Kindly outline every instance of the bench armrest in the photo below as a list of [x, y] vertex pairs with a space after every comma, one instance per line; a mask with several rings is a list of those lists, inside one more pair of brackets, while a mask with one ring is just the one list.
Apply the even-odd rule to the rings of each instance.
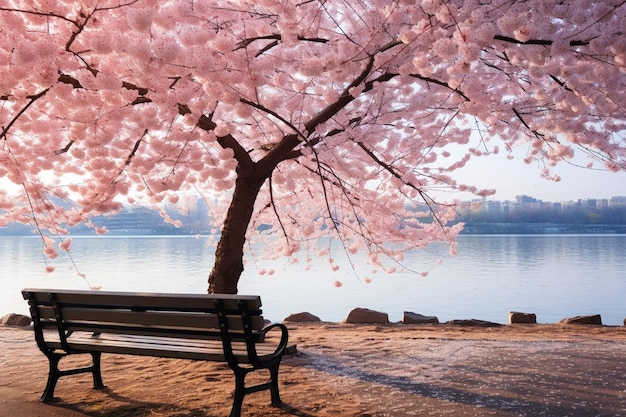
[[273, 323], [263, 328], [261, 331], [265, 336], [269, 332], [275, 329], [279, 329], [281, 332], [281, 337], [277, 347], [273, 356], [275, 357], [279, 357], [283, 355], [287, 346], [288, 342], [288, 329], [284, 324], [280, 323]]

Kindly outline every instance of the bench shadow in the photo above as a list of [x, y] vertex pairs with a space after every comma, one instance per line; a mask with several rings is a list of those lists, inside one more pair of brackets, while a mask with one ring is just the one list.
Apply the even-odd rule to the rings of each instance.
[[[99, 390], [112, 400], [122, 403], [122, 405], [116, 405], [103, 409], [98, 407], [98, 401], [94, 399], [93, 403], [87, 402], [83, 402], [79, 404], [67, 403], [60, 398], [55, 397], [55, 401], [49, 405], [92, 416], [121, 417], [146, 417], [155, 415], [154, 410], [162, 407], [166, 403], [160, 402], [155, 402], [141, 401], [133, 398], [129, 398], [119, 394], [107, 387]], [[207, 409], [189, 408], [179, 407], [172, 403], [167, 403], [168, 407], [174, 412], [176, 417], [214, 417], [209, 414]], [[99, 409], [97, 411], [89, 411], [89, 408]]]
[[[99, 390], [104, 393], [111, 399], [124, 404], [124, 405], [113, 406], [104, 410], [100, 410], [96, 412], [91, 412], [83, 409], [91, 404], [84, 402], [80, 404], [67, 403], [62, 400], [62, 398], [56, 397], [49, 405], [88, 415], [114, 417], [146, 417], [155, 415], [154, 410], [161, 407], [165, 404], [161, 402], [152, 402], [142, 401], [124, 396], [107, 387]], [[218, 414], [210, 414], [210, 410], [206, 409], [177, 407], [175, 404], [168, 403], [168, 407], [170, 407], [174, 417], [218, 417]], [[283, 402], [278, 408], [290, 415], [297, 417], [315, 417], [287, 403]], [[97, 401], [94, 399], [93, 406], [97, 406]]]
[[388, 375], [376, 373], [372, 370], [350, 365], [331, 357], [322, 354], [309, 352], [301, 352], [298, 362], [295, 366], [307, 367], [318, 371], [332, 374], [337, 376], [393, 388], [408, 393], [431, 398], [437, 400], [452, 402], [509, 413], [513, 412], [520, 415], [531, 416], [545, 415], [552, 416], [571, 416], [573, 410], [564, 406], [529, 400], [521, 397], [507, 397], [495, 394], [478, 393], [451, 387], [440, 386], [428, 383], [412, 381], [409, 377]]
[[283, 402], [279, 407], [281, 409], [285, 412], [291, 415], [298, 417], [315, 417], [315, 415], [307, 413], [295, 407]]

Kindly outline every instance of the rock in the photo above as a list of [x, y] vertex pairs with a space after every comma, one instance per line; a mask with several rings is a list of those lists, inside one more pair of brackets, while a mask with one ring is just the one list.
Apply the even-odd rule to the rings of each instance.
[[501, 324], [482, 320], [474, 319], [457, 319], [451, 320], [446, 322], [445, 324], [464, 326], [489, 327], [496, 327], [501, 326]]
[[0, 320], [0, 324], [10, 326], [19, 326], [24, 327], [29, 326], [32, 320], [29, 316], [18, 314], [11, 313], [4, 316]]
[[389, 323], [389, 319], [387, 313], [380, 312], [364, 308], [356, 308], [349, 312], [344, 322], [347, 323], [372, 323], [385, 324]]
[[598, 314], [596, 315], [579, 316], [568, 318], [563, 319], [558, 323], [563, 324], [572, 324], [595, 325], [602, 325], [601, 315]]
[[532, 313], [514, 312], [509, 312], [508, 319], [509, 317], [509, 324], [523, 323], [526, 324], [537, 324], [536, 318], [536, 314]]
[[298, 313], [292, 314], [285, 318], [284, 321], [289, 322], [320, 322], [321, 320], [320, 318], [308, 312], [300, 312], [302, 313]]
[[426, 316], [419, 314], [411, 312], [407, 312], [405, 311], [403, 315], [403, 324], [437, 324], [440, 322], [436, 316]]

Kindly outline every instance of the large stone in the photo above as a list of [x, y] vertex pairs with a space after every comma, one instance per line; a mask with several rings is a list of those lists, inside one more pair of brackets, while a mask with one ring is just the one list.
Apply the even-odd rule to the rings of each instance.
[[29, 326], [32, 320], [29, 316], [18, 314], [11, 313], [4, 316], [0, 320], [0, 324], [10, 326], [20, 326], [22, 327]]
[[571, 324], [594, 325], [602, 325], [601, 315], [597, 314], [598, 315], [575, 316], [576, 317], [566, 318], [562, 319], [559, 323], [564, 324]]
[[388, 313], [380, 312], [376, 311], [365, 308], [356, 308], [349, 312], [344, 322], [347, 323], [370, 323], [385, 324], [389, 323]]
[[290, 315], [284, 319], [284, 321], [289, 322], [320, 322], [321, 320], [320, 318], [308, 312], [303, 312], [299, 313], [295, 313]]
[[405, 311], [403, 315], [403, 324], [437, 324], [440, 322], [436, 316], [425, 316], [417, 313], [411, 312], [407, 312]]
[[462, 326], [487, 327], [498, 327], [502, 324], [483, 320], [473, 319], [456, 319], [452, 320], [446, 322], [446, 324]]
[[537, 322], [536, 318], [536, 314], [532, 313], [514, 312], [509, 312], [508, 319], [509, 317], [509, 324], [523, 323], [524, 324], [536, 324]]

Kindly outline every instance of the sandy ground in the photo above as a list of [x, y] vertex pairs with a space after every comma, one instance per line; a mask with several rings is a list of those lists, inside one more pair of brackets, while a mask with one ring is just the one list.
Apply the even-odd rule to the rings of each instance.
[[[417, 416], [626, 416], [626, 328], [571, 325], [512, 325], [495, 328], [475, 328], [441, 325], [356, 325], [321, 323], [317, 324], [289, 324], [290, 340], [298, 345], [298, 353], [284, 358], [281, 370], [281, 394], [285, 405], [281, 408], [272, 408], [267, 391], [246, 396], [242, 417], [286, 416], [310, 417], [351, 416], [358, 417]], [[230, 411], [234, 381], [231, 371], [223, 364], [113, 355], [103, 356], [103, 376], [107, 389], [94, 391], [89, 375], [62, 377], [55, 394], [59, 399], [49, 406], [38, 401], [46, 381], [47, 362], [34, 343], [32, 329], [0, 327], [0, 417], [226, 417]]]

